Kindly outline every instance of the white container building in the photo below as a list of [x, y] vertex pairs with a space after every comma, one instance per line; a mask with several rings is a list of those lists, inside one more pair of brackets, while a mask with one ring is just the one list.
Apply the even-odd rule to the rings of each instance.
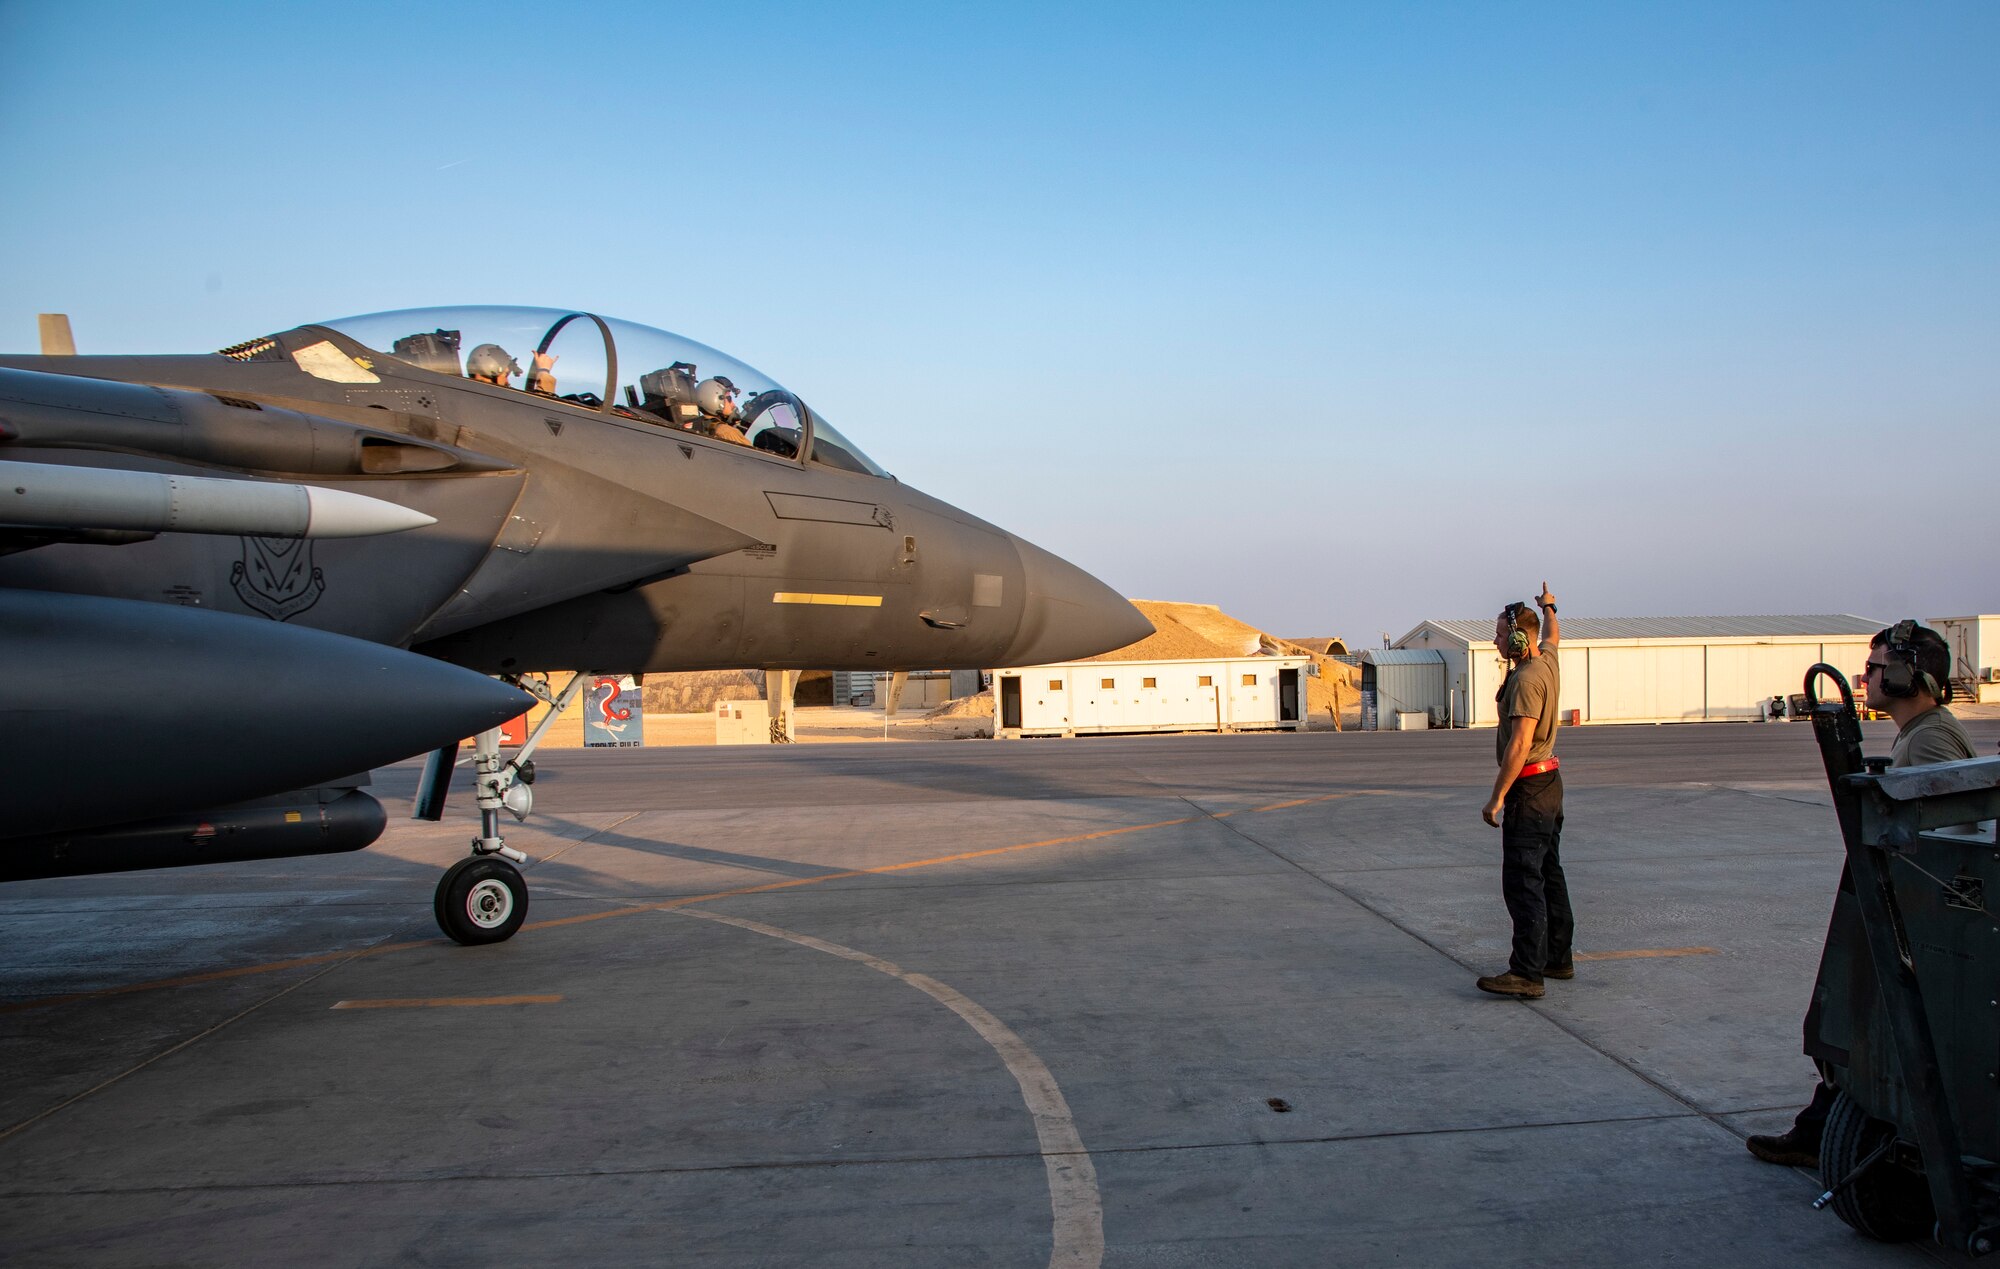
[[1965, 617], [1933, 618], [1924, 622], [1943, 636], [1952, 649], [1951, 677], [1970, 698], [1981, 703], [2000, 701], [2000, 615], [1978, 615]]
[[[1885, 624], [1847, 614], [1834, 615], [1629, 618], [1561, 617], [1559, 709], [1564, 723], [1647, 723], [1757, 719], [1769, 698], [1800, 693], [1807, 668], [1820, 661], [1833, 665], [1851, 680], [1861, 673], [1871, 636]], [[1497, 723], [1495, 697], [1506, 671], [1493, 643], [1494, 620], [1477, 620], [1425, 621], [1396, 642], [1396, 648], [1437, 650], [1443, 657], [1451, 726], [1491, 726]]]
[[994, 671], [996, 738], [1186, 731], [1303, 730], [1307, 656], [1259, 656], [1231, 658], [1133, 661], [1092, 660]]

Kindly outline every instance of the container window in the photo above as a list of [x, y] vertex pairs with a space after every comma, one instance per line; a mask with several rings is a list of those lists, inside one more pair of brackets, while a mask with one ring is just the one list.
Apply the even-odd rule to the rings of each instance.
[[1242, 686], [1255, 686], [1257, 681], [1257, 676], [1254, 673], [1242, 675], [1241, 682]]
[[1100, 680], [1100, 689], [1115, 689], [1115, 679], [1111, 678], [1104, 678]]
[[1198, 687], [1213, 687], [1213, 682], [1212, 677], [1207, 675], [1201, 675], [1198, 680]]
[[1142, 686], [1147, 689], [1157, 689], [1157, 679], [1154, 677], [1146, 677], [1142, 679]]
[[1054, 691], [1061, 690], [1063, 685], [1062, 680], [1059, 679], [1049, 680], [1049, 690]]

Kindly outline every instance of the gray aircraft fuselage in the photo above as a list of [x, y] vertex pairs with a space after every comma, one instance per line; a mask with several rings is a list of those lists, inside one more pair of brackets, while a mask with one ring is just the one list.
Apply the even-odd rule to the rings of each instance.
[[[772, 385], [751, 396], [765, 424], [659, 411], [620, 378], [614, 332], [644, 329], [556, 311], [493, 310], [552, 324], [542, 343], [602, 331], [603, 383], [563, 397], [477, 381], [373, 348], [335, 326], [305, 326], [204, 356], [0, 356], [0, 460], [31, 474], [39, 463], [104, 500], [135, 483], [90, 475], [107, 469], [169, 477], [282, 482], [367, 496], [417, 528], [352, 537], [119, 532], [85, 516], [51, 527], [46, 506], [9, 526], [0, 489], [0, 595], [38, 596], [8, 644], [12, 669], [75, 685], [115, 678], [119, 699], [82, 704], [79, 694], [0, 694], [0, 764], [32, 734], [47, 792], [25, 791], [28, 814], [0, 828], [0, 849], [32, 841], [45, 876], [88, 834], [277, 794], [459, 739], [520, 711], [524, 697], [481, 676], [567, 670], [613, 673], [729, 668], [848, 669], [993, 668], [1073, 659], [1133, 643], [1151, 628], [1116, 592], [1052, 554], [883, 474], [793, 395]], [[192, 761], [101, 771], [92, 762], [108, 733], [164, 740], [191, 727], [203, 744]], [[333, 720], [300, 719], [283, 762], [269, 727], [235, 726], [248, 711], [295, 712], [318, 688], [352, 695]], [[425, 727], [409, 727], [409, 684], [427, 676]], [[283, 632], [317, 631], [358, 643], [301, 645]], [[256, 680], [229, 680], [223, 664], [263, 665]]]
[[[157, 409], [162, 425], [183, 430], [247, 411], [227, 399], [318, 416], [424, 446], [420, 460], [452, 463], [436, 470], [304, 472], [310, 483], [365, 493], [436, 515], [439, 524], [387, 537], [312, 543], [317, 599], [285, 620], [419, 651], [489, 673], [523, 670], [857, 669], [984, 668], [1065, 660], [1134, 642], [1150, 629], [1130, 605], [1076, 567], [966, 512], [891, 479], [788, 458], [632, 416], [405, 366], [320, 327], [279, 338], [328, 339], [370, 362], [379, 384], [327, 383], [286, 362], [243, 363], [218, 355], [162, 357], [0, 357], [0, 366], [111, 382], [75, 385], [73, 410]], [[55, 545], [0, 558], [0, 587], [75, 591], [256, 613], [258, 601], [230, 580], [246, 553], [235, 539], [166, 536], [125, 546]], [[219, 464], [262, 475], [264, 458], [243, 449], [178, 456], [70, 448], [26, 452], [19, 440], [0, 453], [208, 475]], [[131, 384], [184, 389], [184, 393], [148, 392], [135, 406]], [[0, 382], [0, 413], [25, 393]]]

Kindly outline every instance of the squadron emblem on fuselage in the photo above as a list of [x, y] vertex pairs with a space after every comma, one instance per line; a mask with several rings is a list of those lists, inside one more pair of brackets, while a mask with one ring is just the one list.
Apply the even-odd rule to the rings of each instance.
[[313, 563], [312, 540], [264, 537], [243, 537], [243, 558], [233, 566], [230, 581], [238, 596], [251, 609], [281, 623], [314, 606], [326, 589], [322, 570]]

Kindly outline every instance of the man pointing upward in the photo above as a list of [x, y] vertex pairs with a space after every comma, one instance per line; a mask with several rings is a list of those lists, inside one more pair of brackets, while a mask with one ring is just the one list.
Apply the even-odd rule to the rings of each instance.
[[1492, 793], [1481, 813], [1485, 822], [1502, 830], [1502, 892], [1514, 927], [1508, 971], [1476, 980], [1478, 989], [1498, 995], [1537, 1000], [1545, 994], [1544, 978], [1573, 979], [1572, 946], [1574, 923], [1558, 849], [1563, 815], [1563, 788], [1554, 746], [1559, 688], [1559, 626], [1555, 601], [1546, 583], [1536, 601], [1540, 616], [1525, 603], [1508, 603], [1496, 620], [1495, 645], [1510, 667], [1498, 694], [1498, 771]]

